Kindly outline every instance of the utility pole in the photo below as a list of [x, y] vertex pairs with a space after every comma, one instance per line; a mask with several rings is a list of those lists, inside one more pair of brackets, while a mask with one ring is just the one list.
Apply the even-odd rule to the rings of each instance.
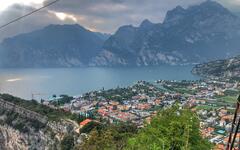
[[[231, 131], [229, 135], [228, 144], [227, 142], [226, 150], [230, 150], [234, 149], [234, 148], [236, 144], [236, 138], [239, 130], [240, 124], [240, 94], [237, 100], [237, 105], [235, 111], [233, 120], [232, 125]], [[238, 143], [238, 150], [240, 147], [240, 139], [239, 136], [237, 141], [238, 141], [237, 145]]]

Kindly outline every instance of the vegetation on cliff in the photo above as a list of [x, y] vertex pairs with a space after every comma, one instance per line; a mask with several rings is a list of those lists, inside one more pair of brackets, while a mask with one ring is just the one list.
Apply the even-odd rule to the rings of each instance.
[[79, 118], [78, 115], [72, 114], [70, 112], [66, 112], [63, 110], [50, 108], [50, 107], [43, 105], [34, 100], [29, 101], [18, 98], [8, 94], [1, 94], [0, 97], [6, 101], [10, 102], [16, 105], [20, 106], [24, 108], [35, 112], [48, 117], [49, 120], [54, 120], [67, 119], [71, 119], [77, 121], [78, 121]]
[[192, 73], [205, 77], [223, 78], [233, 79], [236, 80], [240, 80], [240, 56], [236, 56], [238, 57], [228, 58], [230, 59], [212, 61], [207, 63], [197, 65], [193, 68]]

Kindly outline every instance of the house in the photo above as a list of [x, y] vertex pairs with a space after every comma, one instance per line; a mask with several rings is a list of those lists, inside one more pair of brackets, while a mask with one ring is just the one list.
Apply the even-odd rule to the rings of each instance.
[[223, 127], [226, 126], [227, 123], [226, 123], [225, 119], [221, 119], [219, 123], [219, 126]]
[[204, 100], [196, 100], [194, 101], [198, 104], [206, 104], [206, 101]]
[[225, 130], [228, 132], [230, 132], [232, 127], [232, 123], [228, 123], [225, 127]]
[[217, 144], [214, 148], [214, 150], [225, 150], [225, 148], [223, 144]]
[[230, 137], [226, 137], [225, 139], [224, 137], [223, 144], [227, 145], [229, 138]]
[[217, 133], [223, 135], [225, 134], [225, 131], [223, 130], [218, 130]]
[[221, 118], [226, 120], [224, 121], [231, 122], [232, 122], [234, 116], [232, 115], [225, 115], [227, 116], [224, 116]]
[[90, 119], [86, 119], [80, 123], [80, 128], [84, 127], [86, 125], [91, 122], [93, 121]]
[[226, 109], [222, 109], [220, 110], [218, 115], [221, 117], [226, 116], [228, 111]]

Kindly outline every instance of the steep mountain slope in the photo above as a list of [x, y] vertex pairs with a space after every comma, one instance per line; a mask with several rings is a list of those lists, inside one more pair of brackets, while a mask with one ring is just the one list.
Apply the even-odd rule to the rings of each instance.
[[154, 24], [146, 20], [138, 27], [128, 26], [123, 26], [103, 44], [104, 51], [92, 61], [92, 65], [139, 65], [137, 66], [157, 65], [165, 63], [170, 64], [176, 64], [195, 63], [222, 58], [225, 58], [240, 53], [239, 49], [240, 43], [237, 41], [240, 37], [240, 19], [225, 8], [216, 2], [211, 1], [207, 1], [202, 4], [185, 9], [179, 6], [168, 12], [163, 23], [159, 24]]
[[193, 68], [192, 72], [195, 74], [205, 77], [209, 77], [226, 78], [231, 78], [240, 79], [240, 56], [236, 56], [238, 57], [235, 57], [224, 60], [210, 61], [212, 62], [197, 65]]
[[88, 30], [76, 24], [77, 25], [50, 25], [40, 30], [25, 34], [19, 35], [15, 37], [4, 40], [1, 45], [2, 66], [5, 67], [77, 67], [82, 66], [88, 63], [89, 59], [98, 54], [104, 42], [109, 36], [99, 33], [95, 33]]
[[72, 141], [69, 141], [77, 144], [77, 141], [81, 141], [81, 137], [76, 131], [79, 127], [74, 121], [70, 120], [67, 113], [60, 110], [53, 109], [40, 104], [35, 101], [27, 101], [5, 94], [1, 94], [0, 97], [0, 149], [3, 150], [50, 150], [61, 149], [62, 143], [65, 137], [70, 135], [73, 137]]

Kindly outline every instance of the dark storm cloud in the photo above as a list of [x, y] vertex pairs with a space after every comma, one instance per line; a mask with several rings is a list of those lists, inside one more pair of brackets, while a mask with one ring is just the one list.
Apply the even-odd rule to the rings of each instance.
[[[37, 13], [28, 18], [21, 21], [16, 24], [10, 26], [2, 31], [1, 30], [0, 39], [6, 37], [10, 36], [15, 35], [22, 32], [28, 32], [40, 28], [49, 24], [53, 24], [76, 23], [72, 18], [77, 19], [77, 23], [89, 29], [98, 31], [112, 33], [116, 31], [121, 25], [131, 24], [135, 25], [139, 25], [142, 20], [147, 19], [154, 22], [162, 22], [164, 18], [167, 11], [172, 9], [179, 5], [186, 7], [200, 3], [206, 0], [61, 0], [61, 1], [52, 6]], [[33, 10], [33, 8], [29, 6], [15, 5], [0, 13], [1, 20], [0, 23], [2, 24], [29, 11]], [[239, 0], [217, 0], [229, 8], [236, 9], [236, 4], [239, 3]], [[65, 19], [66, 20], [61, 20], [57, 18], [55, 13], [66, 13], [72, 16]], [[44, 2], [47, 3], [54, 1], [52, 0], [48, 0]]]

